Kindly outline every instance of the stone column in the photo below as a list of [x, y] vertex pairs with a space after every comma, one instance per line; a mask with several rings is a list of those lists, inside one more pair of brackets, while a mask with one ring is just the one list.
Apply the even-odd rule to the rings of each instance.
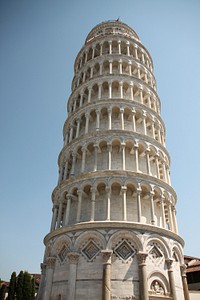
[[172, 263], [173, 265], [173, 259], [166, 259], [167, 266], [168, 270], [169, 282], [171, 293], [173, 300], [178, 300], [176, 294], [176, 290], [174, 278], [173, 269]]
[[112, 82], [107, 83], [109, 84], [109, 99], [112, 98]]
[[69, 195], [67, 195], [67, 199], [66, 210], [65, 216], [64, 225], [68, 225], [69, 221], [70, 212], [71, 204], [71, 196]]
[[53, 214], [52, 218], [51, 227], [50, 231], [51, 231], [55, 230], [56, 220], [57, 219], [58, 205], [54, 205], [53, 208]]
[[98, 153], [97, 155], [98, 151], [98, 144], [94, 144], [94, 166], [93, 171], [97, 171], [97, 165]]
[[81, 211], [82, 203], [82, 190], [78, 189], [80, 190], [77, 190], [78, 198], [78, 203], [77, 214], [76, 221], [79, 222], [80, 222]]
[[155, 225], [155, 218], [154, 203], [154, 198], [153, 200], [154, 193], [152, 190], [150, 193], [150, 200], [151, 214], [151, 224], [154, 225]]
[[120, 58], [119, 63], [119, 73], [122, 74], [122, 60]]
[[121, 125], [121, 129], [124, 130], [124, 108], [120, 108], [120, 113]]
[[95, 205], [96, 191], [97, 191], [96, 188], [91, 188], [90, 190], [92, 194], [91, 197], [91, 212], [90, 221], [94, 221], [95, 215]]
[[148, 291], [147, 276], [147, 272], [146, 259], [148, 255], [147, 253], [139, 252], [137, 255], [139, 269], [140, 285], [140, 295], [141, 295], [140, 299], [145, 300], [149, 300]]
[[121, 100], [123, 97], [123, 82], [119, 82], [120, 96]]
[[166, 228], [166, 220], [165, 216], [164, 203], [165, 198], [164, 195], [161, 195], [160, 201], [161, 205], [162, 219], [162, 227], [165, 228]]
[[145, 136], [147, 134], [146, 125], [146, 111], [143, 111], [142, 118], [143, 118], [143, 122], [144, 134]]
[[108, 108], [108, 129], [111, 130], [112, 128], [112, 108]]
[[65, 169], [63, 178], [64, 180], [67, 179], [68, 175], [68, 158], [65, 163]]
[[112, 60], [109, 60], [109, 74], [112, 74]]
[[141, 79], [141, 75], [139, 67], [137, 70], [137, 75], [139, 79]]
[[88, 95], [88, 103], [92, 102], [91, 101], [91, 96], [92, 88], [90, 87], [88, 87], [88, 92], [89, 90]]
[[160, 179], [159, 165], [158, 158], [159, 157], [156, 153], [155, 157], [156, 167], [157, 178]]
[[81, 172], [83, 173], [85, 171], [85, 167], [86, 153], [87, 149], [84, 147], [83, 146], [81, 150], [82, 152], [82, 159]]
[[122, 157], [122, 170], [123, 170], [127, 169], [125, 167], [126, 164], [125, 163], [125, 143], [121, 143]]
[[143, 96], [142, 89], [139, 90], [140, 100], [143, 105]]
[[171, 204], [169, 201], [168, 206], [168, 210], [169, 224], [169, 228], [172, 232], [174, 230], [173, 225], [172, 212], [171, 208]]
[[96, 131], [99, 131], [100, 127], [100, 110], [98, 107], [96, 110]]
[[67, 254], [69, 261], [69, 272], [68, 289], [68, 295], [67, 299], [70, 300], [75, 300], [76, 283], [77, 271], [77, 266], [79, 258], [79, 254], [75, 252], [70, 252]]
[[77, 121], [77, 127], [76, 134], [76, 138], [78, 138], [79, 137], [80, 125], [81, 120], [80, 117], [79, 117]]
[[85, 60], [84, 64], [86, 64], [88, 56], [88, 51], [86, 51], [85, 54]]
[[136, 112], [134, 108], [132, 110], [132, 122], [133, 126], [132, 124], [133, 127], [133, 131], [136, 132], [136, 125], [135, 116]]
[[109, 221], [110, 221], [110, 202], [111, 192], [111, 188], [110, 187], [106, 187], [107, 197], [107, 208], [106, 215], [107, 213], [106, 220]]
[[142, 191], [140, 185], [137, 189], [137, 206], [138, 220], [136, 221], [141, 222], [141, 193]]
[[128, 41], [126, 42], [127, 48], [127, 55], [130, 56], [130, 42]]
[[101, 41], [100, 46], [100, 56], [102, 56], [103, 48], [103, 43]]
[[126, 186], [122, 186], [121, 188], [122, 196], [122, 201], [123, 215], [122, 217], [123, 221], [127, 221], [127, 214], [126, 199], [126, 194], [127, 188]]
[[103, 266], [103, 274], [102, 291], [102, 300], [111, 300], [111, 259], [113, 251], [111, 250], [102, 250]]
[[68, 142], [68, 138], [69, 134], [68, 129], [67, 129], [64, 141], [64, 145], [67, 145]]
[[156, 118], [152, 117], [152, 136], [154, 140], [155, 138], [155, 119]]
[[[99, 83], [98, 86], [98, 100], [102, 99], [101, 98], [102, 90], [102, 83]], [[101, 74], [100, 73], [100, 75], [101, 75]]]
[[81, 92], [80, 97], [80, 107], [82, 107], [83, 103], [83, 98], [84, 94], [85, 93]]
[[136, 168], [136, 172], [140, 171], [139, 170], [139, 166], [138, 153], [138, 146], [136, 143], [134, 146], [135, 158]]
[[52, 285], [54, 269], [55, 265], [56, 259], [55, 257], [48, 257], [47, 260], [47, 268], [46, 281], [44, 297], [44, 300], [49, 300], [51, 299], [51, 295]]
[[121, 40], [116, 41], [118, 42], [118, 51], [120, 55], [121, 53]]
[[[132, 74], [131, 65], [132, 67], [132, 63], [129, 59], [128, 63], [129, 73], [130, 77]], [[133, 100], [132, 98], [131, 100]]]
[[112, 151], [112, 144], [107, 143], [109, 144], [107, 144], [108, 150], [108, 170], [111, 170], [112, 168], [112, 153], [111, 155]]
[[92, 50], [92, 59], [94, 59], [95, 51], [95, 47], [93, 47]]
[[149, 147], [148, 150], [147, 148], [145, 152], [146, 154], [146, 158], [147, 172], [148, 175], [151, 175], [150, 158], [149, 155], [150, 151]]
[[133, 82], [130, 82], [130, 99], [133, 100], [134, 100], [133, 91], [133, 85], [134, 87]]
[[88, 132], [89, 122], [90, 113], [88, 111], [85, 115], [86, 119], [85, 130], [85, 134], [89, 133]]
[[180, 266], [182, 281], [183, 288], [184, 294], [184, 296], [185, 300], [190, 300], [190, 298], [188, 288], [187, 282], [186, 269], [186, 265], [184, 264]]
[[56, 229], [57, 227], [57, 229], [60, 228], [62, 215], [63, 204], [63, 200], [61, 196], [60, 197], [60, 201], [59, 205], [58, 218]]
[[138, 59], [138, 53], [137, 48], [133, 49], [135, 50], [135, 58]]
[[176, 234], [178, 234], [178, 229], [176, 217], [176, 209], [174, 205], [172, 205], [172, 216], [174, 228]]
[[70, 133], [69, 142], [71, 142], [73, 137], [73, 124], [71, 124], [70, 129]]
[[75, 171], [76, 159], [77, 154], [76, 153], [72, 153], [72, 162], [71, 175], [75, 175]]

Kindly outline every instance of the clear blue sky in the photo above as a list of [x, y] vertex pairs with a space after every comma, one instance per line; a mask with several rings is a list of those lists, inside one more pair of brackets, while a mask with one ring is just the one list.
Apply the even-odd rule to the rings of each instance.
[[67, 115], [66, 104], [70, 93], [71, 81], [73, 77], [73, 63], [78, 52], [84, 43], [85, 37], [94, 26], [103, 21], [119, 18], [135, 30], [153, 58], [158, 90], [162, 105], [162, 114], [167, 130], [167, 147], [171, 156], [171, 170], [172, 184], [178, 195], [177, 215], [180, 235], [185, 239], [185, 254], [200, 257], [199, 229], [200, 225], [200, 197], [198, 191], [200, 184], [200, 62], [199, 54], [200, 44], [200, 1], [190, 0], [129, 0], [74, 1], [54, 0], [0, 0], [0, 130], [1, 134], [0, 159], [1, 176], [0, 189], [0, 277], [8, 280], [12, 271], [28, 270], [30, 272], [39, 272], [44, 253], [43, 238], [49, 232], [52, 205], [51, 194], [57, 183], [58, 172], [57, 158], [62, 146], [62, 128]]

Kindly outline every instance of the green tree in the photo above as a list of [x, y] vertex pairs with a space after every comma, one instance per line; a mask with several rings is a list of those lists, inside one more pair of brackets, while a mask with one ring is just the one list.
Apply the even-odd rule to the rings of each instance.
[[23, 280], [23, 291], [22, 300], [31, 300], [31, 277], [29, 273], [25, 271], [24, 273]]
[[20, 271], [20, 272], [17, 278], [16, 287], [16, 299], [18, 300], [22, 300], [23, 298], [23, 281], [24, 275], [23, 271]]
[[13, 272], [11, 276], [9, 287], [8, 292], [8, 298], [6, 299], [10, 300], [14, 300], [15, 299], [16, 283], [16, 272]]
[[35, 298], [35, 282], [34, 277], [32, 277], [31, 282], [31, 300], [34, 300]]

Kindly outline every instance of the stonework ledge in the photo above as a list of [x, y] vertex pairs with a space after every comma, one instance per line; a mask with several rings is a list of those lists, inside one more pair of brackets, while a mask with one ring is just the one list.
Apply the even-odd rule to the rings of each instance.
[[184, 241], [180, 236], [169, 230], [159, 227], [146, 224], [137, 223], [132, 222], [114, 221], [104, 221], [98, 222], [100, 221], [94, 222], [96, 221], [92, 222], [88, 222], [80, 223], [74, 225], [68, 226], [63, 227], [55, 230], [46, 235], [44, 239], [44, 244], [46, 245], [50, 239], [54, 238], [53, 237], [61, 235], [65, 233], [70, 232], [81, 230], [99, 229], [112, 228], [132, 230], [136, 230], [143, 233], [148, 232], [156, 233], [166, 237], [171, 238], [177, 241], [184, 247]]

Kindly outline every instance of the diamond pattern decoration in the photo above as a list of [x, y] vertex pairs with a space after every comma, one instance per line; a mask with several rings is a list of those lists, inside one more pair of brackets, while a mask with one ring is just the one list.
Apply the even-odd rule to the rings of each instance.
[[118, 256], [117, 257], [125, 261], [127, 261], [129, 258], [134, 256], [136, 252], [136, 250], [125, 240], [124, 240], [114, 249], [114, 253]]
[[99, 253], [100, 252], [100, 248], [97, 246], [93, 240], [90, 240], [84, 247], [81, 251], [88, 261], [92, 261]]
[[65, 245], [63, 245], [63, 246], [59, 252], [58, 255], [60, 262], [63, 263], [66, 258], [68, 251], [69, 253], [69, 248]]
[[153, 245], [150, 250], [149, 253], [149, 255], [153, 262], [157, 264], [161, 262], [163, 258], [163, 254], [162, 252], [156, 244], [153, 244]]

